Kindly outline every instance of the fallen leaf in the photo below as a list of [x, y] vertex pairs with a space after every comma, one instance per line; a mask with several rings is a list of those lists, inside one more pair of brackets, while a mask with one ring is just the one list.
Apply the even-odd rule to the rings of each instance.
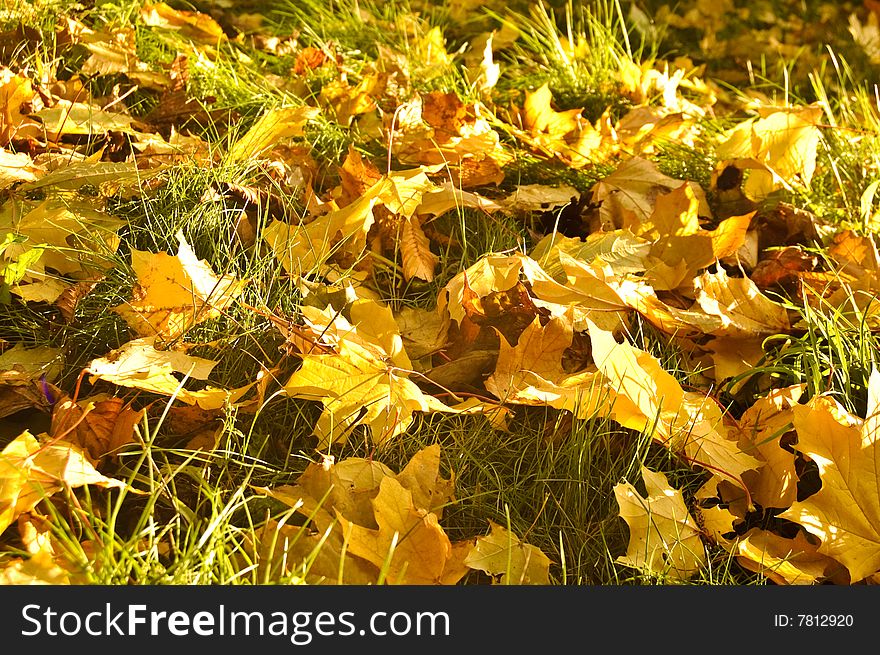
[[789, 508], [797, 497], [796, 455], [788, 448], [783, 448], [781, 440], [794, 429], [792, 424], [795, 406], [805, 389], [805, 384], [791, 387], [771, 390], [766, 397], [760, 399], [745, 411], [739, 420], [740, 440], [744, 448], [764, 462], [758, 469], [744, 472], [743, 479], [753, 499], [764, 508]]
[[320, 112], [317, 108], [304, 106], [271, 109], [267, 110], [248, 131], [231, 145], [226, 158], [231, 162], [238, 162], [260, 158], [270, 149], [285, 139], [304, 136], [304, 128], [307, 123], [316, 119]]
[[455, 487], [454, 476], [444, 480], [440, 475], [441, 453], [441, 444], [434, 444], [418, 451], [395, 478], [403, 487], [411, 492], [414, 506], [432, 513], [442, 520], [444, 506], [452, 501]]
[[526, 543], [506, 528], [489, 520], [490, 526], [490, 535], [476, 537], [476, 543], [463, 561], [471, 569], [482, 571], [497, 579], [497, 583], [503, 585], [550, 585], [549, 568], [552, 562], [540, 549], [533, 545]]
[[374, 459], [348, 458], [336, 463], [332, 457], [310, 464], [295, 484], [257, 490], [282, 502], [309, 519], [308, 528], [281, 525], [274, 521], [268, 522], [260, 537], [259, 566], [266, 570], [280, 569], [290, 571], [302, 568], [304, 579], [313, 584], [375, 584], [385, 568], [386, 555], [390, 556], [386, 580], [393, 584], [454, 584], [469, 572], [463, 561], [474, 544], [469, 540], [451, 543], [438, 522], [444, 505], [452, 500], [454, 478], [445, 479], [439, 476], [441, 445], [436, 444], [418, 451], [398, 474]]
[[131, 300], [113, 308], [140, 337], [160, 337], [169, 341], [179, 338], [195, 325], [222, 315], [223, 311], [239, 296], [246, 282], [237, 280], [230, 274], [216, 275], [207, 261], [198, 259], [182, 233], [178, 231], [176, 236], [179, 244], [176, 257], [164, 252], [152, 253], [131, 249], [132, 267], [138, 278]]
[[373, 502], [378, 529], [374, 530], [355, 525], [340, 517], [343, 532], [349, 536], [349, 549], [352, 554], [364, 558], [385, 571], [388, 582], [394, 584], [453, 584], [452, 580], [444, 579], [444, 571], [453, 553], [450, 540], [439, 524], [437, 515], [414, 506], [412, 494], [395, 479], [386, 476], [380, 483], [379, 492]]
[[37, 180], [39, 176], [45, 173], [45, 170], [35, 164], [31, 158], [25, 153], [19, 153], [9, 152], [0, 146], [0, 190], [4, 190], [22, 182], [32, 182]]
[[880, 374], [875, 369], [870, 376], [868, 418], [863, 420], [846, 412], [836, 400], [827, 396], [816, 396], [805, 405], [798, 405], [793, 408], [793, 423], [798, 436], [794, 449], [810, 458], [818, 467], [822, 486], [816, 493], [795, 502], [778, 516], [798, 523], [821, 540], [818, 551], [844, 564], [850, 573], [852, 583], [858, 582], [880, 570], [880, 497], [877, 492], [878, 449], [880, 433], [876, 417], [879, 410]]
[[47, 346], [27, 348], [19, 344], [8, 349], [0, 356], [0, 418], [12, 415], [22, 410], [33, 408], [50, 413], [53, 403], [61, 397], [61, 391], [53, 383], [60, 373], [63, 364], [61, 350]]
[[781, 585], [816, 585], [836, 578], [839, 581], [843, 567], [833, 559], [819, 552], [815, 543], [811, 542], [803, 532], [798, 532], [793, 539], [783, 537], [767, 530], [753, 528], [737, 541], [734, 551], [737, 561], [745, 568], [760, 574]]
[[106, 477], [97, 472], [80, 449], [72, 444], [48, 439], [47, 435], [34, 436], [29, 432], [25, 431], [5, 447], [0, 454], [0, 534], [23, 513], [31, 511], [44, 499], [66, 488], [73, 488], [85, 485], [95, 485], [107, 488], [126, 488], [122, 481]]
[[61, 100], [55, 106], [35, 112], [31, 116], [40, 120], [46, 139], [52, 142], [57, 142], [64, 135], [94, 135], [105, 134], [112, 131], [126, 131], [132, 129], [134, 120], [131, 116], [118, 111], [114, 112], [102, 110], [98, 107], [82, 102], [73, 102]]
[[635, 487], [627, 482], [618, 483], [614, 489], [621, 516], [629, 526], [630, 536], [626, 554], [618, 557], [616, 561], [626, 566], [633, 567], [675, 582], [687, 581], [700, 571], [708, 562], [699, 527], [690, 514], [680, 491], [671, 487], [663, 473], [653, 471], [643, 466], [641, 472], [646, 488], [646, 496], [641, 496]]
[[[710, 354], [712, 362], [712, 376], [717, 383], [722, 383], [754, 370], [765, 354], [763, 346], [764, 336], [740, 338], [736, 337], [718, 336], [709, 341], [703, 348]], [[735, 393], [747, 380], [745, 377], [731, 387], [731, 392]]]
[[[653, 213], [658, 197], [682, 186], [682, 181], [663, 175], [652, 161], [639, 157], [633, 157], [620, 165], [612, 174], [597, 182], [592, 191], [592, 202], [600, 204], [599, 215], [599, 229], [607, 231], [623, 228], [632, 228], [648, 221]], [[712, 213], [703, 191], [696, 183], [688, 182], [698, 203], [698, 215], [710, 217]]]
[[529, 184], [525, 185], [517, 185], [514, 191], [499, 202], [508, 211], [515, 212], [548, 211], [568, 204], [580, 196], [580, 192], [573, 187], [567, 185], [553, 186], [538, 184]]
[[434, 271], [441, 258], [430, 249], [430, 241], [423, 231], [418, 218], [412, 217], [402, 222], [399, 242], [402, 260], [404, 279], [408, 281], [413, 278], [418, 278], [428, 282], [434, 280]]
[[0, 585], [61, 585], [70, 584], [77, 578], [72, 573], [76, 567], [65, 557], [57, 552], [51, 534], [49, 525], [41, 525], [42, 521], [25, 520], [25, 514], [18, 518], [18, 530], [27, 552], [27, 558], [13, 558], [0, 569]]
[[717, 273], [706, 272], [694, 280], [696, 295], [696, 305], [709, 316], [717, 319], [719, 323], [718, 327], [711, 330], [710, 334], [745, 337], [788, 332], [791, 326], [788, 315], [788, 310], [781, 304], [772, 300], [760, 291], [756, 285], [748, 277], [736, 278], [729, 277], [724, 269], [720, 268]]
[[520, 113], [523, 129], [520, 137], [535, 148], [552, 157], [558, 157], [576, 169], [588, 164], [602, 162], [610, 156], [614, 149], [613, 140], [608, 138], [582, 117], [582, 109], [574, 109], [563, 111], [557, 111], [552, 108], [552, 93], [549, 88], [549, 83], [545, 83], [535, 91], [527, 91], [522, 111]]
[[817, 125], [824, 113], [820, 105], [813, 105], [776, 111], [769, 109], [764, 115], [750, 119], [738, 124], [724, 135], [716, 150], [719, 159], [735, 163], [738, 167], [752, 170], [743, 187], [744, 194], [753, 200], [761, 200], [781, 186], [804, 189], [809, 188], [816, 165], [817, 149], [821, 135]]
[[684, 391], [672, 375], [666, 371], [655, 357], [628, 344], [616, 342], [613, 335], [592, 325], [589, 330], [593, 356], [596, 366], [606, 381], [606, 387], [611, 394], [610, 416], [622, 425], [637, 430], [651, 432], [653, 438], [692, 463], [699, 465], [743, 488], [742, 476], [744, 472], [758, 467], [762, 463], [754, 457], [742, 451], [737, 442], [728, 437], [721, 410], [714, 400], [700, 393]]
[[87, 453], [91, 463], [96, 466], [108, 455], [112, 456], [119, 447], [135, 442], [135, 427], [144, 415], [144, 410], [136, 410], [119, 398], [110, 396], [96, 396], [75, 402], [69, 399], [61, 399], [53, 406], [51, 427], [48, 432], [51, 437], [73, 443]]
[[262, 231], [262, 236], [286, 271], [294, 276], [302, 276], [323, 269], [328, 261], [335, 257], [347, 254], [358, 258], [366, 245], [366, 236], [374, 222], [373, 208], [378, 202], [376, 196], [365, 196], [348, 206], [332, 211], [305, 224], [293, 225], [276, 219]]
[[[181, 352], [156, 349], [154, 337], [144, 337], [127, 342], [104, 357], [93, 359], [85, 370], [93, 382], [98, 379], [118, 385], [167, 396], [172, 396], [188, 404], [196, 404], [205, 409], [222, 407], [227, 403], [236, 403], [255, 383], [240, 388], [229, 390], [208, 386], [201, 390], [192, 390], [185, 388], [184, 379], [207, 380], [217, 361], [191, 356]], [[175, 374], [182, 375], [179, 379]]]
[[352, 428], [361, 424], [367, 425], [373, 442], [380, 444], [406, 431], [413, 420], [413, 412], [449, 411], [444, 404], [423, 392], [409, 377], [411, 371], [386, 363], [369, 350], [357, 344], [341, 341], [333, 354], [310, 354], [305, 356], [301, 368], [294, 373], [283, 387], [289, 395], [323, 402], [324, 410], [313, 430], [323, 446], [346, 441]]
[[222, 28], [210, 15], [194, 11], [183, 11], [174, 9], [164, 2], [145, 4], [140, 10], [140, 20], [147, 26], [155, 27], [177, 31], [187, 38], [200, 43], [216, 44], [226, 38]]
[[4, 66], [0, 66], [0, 146], [7, 146], [12, 139], [23, 139], [37, 137], [40, 133], [39, 124], [28, 117], [26, 113], [22, 113], [22, 107], [27, 107], [35, 97], [35, 91], [30, 79], [23, 72], [15, 73]]
[[524, 330], [515, 346], [511, 346], [506, 340], [502, 340], [495, 370], [485, 383], [486, 389], [502, 402], [535, 405], [548, 405], [557, 409], [571, 411], [579, 418], [591, 417], [600, 411], [607, 411], [607, 394], [594, 369], [569, 374], [563, 366], [563, 357], [572, 343], [571, 317], [553, 317], [544, 327], [537, 316], [533, 323]]

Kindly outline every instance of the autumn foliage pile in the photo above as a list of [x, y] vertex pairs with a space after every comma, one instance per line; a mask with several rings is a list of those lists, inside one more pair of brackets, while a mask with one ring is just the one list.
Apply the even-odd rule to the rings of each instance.
[[[139, 492], [138, 481], [114, 476], [118, 453], [146, 448], [145, 418], [152, 406], [199, 426], [185, 448], [207, 452], [221, 447], [217, 416], [253, 416], [270, 403], [294, 399], [315, 411], [308, 433], [290, 439], [314, 438], [314, 461], [285, 484], [253, 487], [257, 495], [282, 503], [297, 521], [265, 520], [243, 549], [263, 580], [294, 572], [308, 558], [307, 582], [455, 584], [477, 570], [500, 582], [547, 584], [554, 561], [495, 521], [487, 533], [451, 540], [443, 520], [456, 501], [456, 475], [442, 475], [440, 443], [420, 451], [398, 472], [382, 463], [383, 449], [433, 415], [474, 416], [490, 431], [509, 431], [523, 407], [547, 408], [574, 421], [607, 420], [648, 438], [682, 467], [702, 477], [697, 491], [675, 489], [665, 473], [642, 466], [640, 477], [602, 491], [616, 498], [630, 541], [614, 563], [684, 583], [706, 568], [709, 550], [725, 550], [738, 564], [779, 584], [870, 584], [880, 579], [880, 371], [870, 372], [865, 413], [855, 413], [835, 396], [763, 371], [772, 338], [805, 334], [805, 309], [876, 331], [880, 260], [872, 231], [817, 216], [800, 202], [819, 175], [828, 106], [734, 97], [685, 57], [669, 61], [620, 55], [604, 92], [619, 102], [589, 116], [584, 107], [562, 108], [549, 80], [510, 92], [504, 58], [518, 38], [507, 28], [481, 34], [452, 52], [442, 30], [415, 14], [392, 26], [365, 12], [358, 21], [407, 34], [407, 52], [382, 44], [355, 68], [337, 45], [240, 32], [235, 36], [210, 15], [157, 3], [139, 6], [130, 25], [104, 26], [65, 16], [53, 38], [68, 67], [17, 67], [6, 43], [33, 50], [42, 36], [22, 27], [0, 35], [0, 214], [0, 303], [54, 308], [64, 329], [82, 329], [83, 303], [122, 266], [131, 284], [122, 300], [103, 309], [119, 320], [120, 340], [69, 374], [64, 343], [38, 344], [16, 332], [0, 336], [0, 422], [33, 410], [50, 417], [46, 427], [23, 429], [5, 439], [0, 460], [0, 530], [14, 547], [0, 557], [0, 581], [82, 582], [89, 562], [72, 561], [54, 536], [45, 503], [85, 486]], [[248, 171], [249, 181], [211, 184], [199, 198], [204, 207], [223, 205], [230, 250], [243, 262], [270, 261], [295, 292], [288, 304], [261, 302], [260, 274], [244, 265], [219, 270], [179, 228], [169, 250], [141, 250], [116, 207], [151, 200], [192, 167]], [[220, 68], [230, 51], [258, 70], [257, 54], [288, 57], [289, 71], [265, 76], [276, 95], [248, 117], [229, 115], [193, 93], [192, 76]], [[283, 347], [267, 353], [252, 379], [226, 386], [216, 376], [232, 346], [206, 357], [205, 327], [243, 314], [263, 318]], [[461, 235], [449, 229], [449, 218], [521, 226], [520, 247], [461, 259]], [[637, 324], [675, 345], [691, 375], [683, 377], [632, 337]], [[705, 155], [698, 175], [674, 175], [660, 164], [671, 143]], [[176, 48], [166, 63], [142, 60], [145, 34]], [[565, 181], [520, 181], [525, 161], [566, 174]], [[336, 161], [317, 149], [321, 130], [347, 137]], [[590, 43], [558, 40], [562, 58], [589, 57]], [[347, 443], [367, 439], [372, 457], [337, 457]], [[128, 110], [136, 93], [154, 99], [149, 111]], [[872, 222], [871, 194], [864, 195], [862, 228]], [[203, 127], [224, 124], [221, 139]], [[415, 288], [420, 302], [401, 302]]]

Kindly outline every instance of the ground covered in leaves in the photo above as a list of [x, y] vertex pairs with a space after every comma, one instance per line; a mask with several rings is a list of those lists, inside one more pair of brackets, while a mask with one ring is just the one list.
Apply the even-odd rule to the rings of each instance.
[[16, 0], [0, 13], [0, 582], [70, 584], [875, 584], [880, 578], [880, 377], [878, 355], [880, 128], [880, 3], [764, 2], [425, 2], [177, 2]]

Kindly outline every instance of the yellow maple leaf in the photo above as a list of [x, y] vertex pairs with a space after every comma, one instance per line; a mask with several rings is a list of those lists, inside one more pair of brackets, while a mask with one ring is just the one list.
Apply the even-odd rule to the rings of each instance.
[[799, 585], [812, 585], [832, 580], [840, 580], [847, 575], [843, 566], [833, 559], [819, 552], [816, 544], [810, 541], [803, 532], [799, 532], [792, 538], [787, 538], [766, 530], [752, 528], [737, 541], [733, 550], [737, 560], [743, 567], [763, 575], [778, 584]]
[[209, 44], [215, 44], [225, 39], [225, 34], [222, 28], [210, 15], [195, 11], [176, 10], [164, 2], [144, 4], [140, 11], [140, 18], [145, 25], [177, 31], [187, 38], [197, 42]]
[[517, 255], [491, 254], [482, 257], [467, 269], [454, 277], [445, 285], [438, 298], [438, 312], [447, 312], [451, 319], [460, 323], [466, 314], [463, 304], [467, 287], [480, 298], [494, 292], [502, 292], [513, 288], [519, 281], [522, 268], [521, 257]]
[[104, 357], [92, 360], [86, 370], [92, 380], [101, 379], [117, 385], [174, 397], [190, 405], [196, 404], [205, 409], [217, 409], [228, 403], [236, 403], [256, 382], [232, 390], [228, 390], [209, 386], [201, 390], [184, 389], [182, 376], [195, 380], [207, 380], [217, 361], [191, 356], [181, 352], [156, 349], [154, 337], [143, 337], [128, 342]]
[[816, 396], [805, 405], [798, 405], [793, 408], [793, 421], [797, 434], [796, 449], [811, 459], [818, 467], [822, 486], [817, 492], [792, 504], [780, 517], [797, 522], [822, 541], [817, 551], [844, 564], [850, 572], [851, 582], [856, 583], [880, 570], [880, 501], [877, 472], [880, 461], [880, 426], [877, 421], [880, 410], [880, 373], [875, 369], [870, 376], [867, 418], [863, 420], [845, 411], [837, 401], [828, 396]]
[[130, 116], [119, 111], [105, 111], [96, 106], [82, 102], [73, 102], [61, 99], [52, 107], [41, 110], [30, 115], [41, 121], [45, 136], [49, 141], [56, 142], [64, 135], [96, 135], [105, 134], [111, 131], [129, 131], [133, 126], [134, 119]]
[[[587, 329], [588, 321], [592, 321], [605, 330], [615, 331], [623, 327], [624, 315], [628, 307], [621, 297], [607, 282], [610, 268], [598, 261], [590, 263], [572, 256], [562, 249], [551, 248], [543, 258], [541, 265], [532, 259], [523, 257], [521, 262], [524, 276], [528, 281], [535, 305], [549, 311], [552, 317], [571, 312], [573, 330], [580, 331]], [[558, 272], [554, 278], [542, 267], [544, 262]]]
[[698, 522], [707, 538], [711, 541], [727, 549], [732, 547], [731, 538], [735, 536], [735, 530], [742, 517], [736, 515], [729, 506], [723, 506], [720, 497], [719, 485], [725, 486], [730, 484], [713, 475], [694, 495], [695, 503], [695, 516], [699, 517]]
[[[445, 575], [453, 554], [452, 543], [439, 523], [437, 515], [414, 505], [412, 493], [394, 478], [386, 477], [380, 483], [379, 492], [372, 501], [378, 529], [374, 530], [350, 523], [340, 516], [343, 532], [349, 536], [349, 549], [353, 555], [364, 558], [386, 572], [386, 579], [392, 584], [453, 584], [458, 581]], [[455, 566], [458, 578], [466, 572]]]
[[[258, 584], [276, 584], [280, 581], [285, 584], [342, 585], [371, 585], [377, 582], [378, 570], [371, 562], [350, 553], [345, 535], [339, 527], [330, 526], [316, 533], [306, 528], [270, 519], [255, 532], [255, 543], [251, 545], [254, 551], [242, 567], [255, 572]], [[320, 509], [310, 515], [315, 518], [326, 514], [328, 524], [334, 518]]]
[[[621, 228], [638, 229], [639, 225], [648, 222], [655, 208], [655, 204], [660, 196], [682, 186], [682, 181], [665, 175], [659, 171], [654, 163], [642, 157], [633, 157], [623, 163], [610, 175], [602, 179], [594, 185], [591, 196], [592, 202], [600, 204], [599, 215], [601, 229], [608, 231]], [[703, 191], [695, 182], [688, 182], [698, 203], [698, 212], [700, 216], [712, 217], [712, 213]]]
[[[302, 564], [303, 577], [309, 584], [373, 584], [379, 579], [381, 564], [375, 564], [376, 557], [365, 558], [352, 552], [349, 546], [353, 525], [374, 533], [380, 530], [380, 520], [384, 505], [374, 503], [386, 478], [395, 482], [395, 493], [409, 493], [407, 512], [440, 518], [444, 506], [452, 499], [454, 488], [453, 475], [447, 480], [440, 475], [440, 444], [434, 444], [417, 452], [398, 474], [376, 460], [352, 457], [337, 462], [331, 457], [309, 465], [293, 485], [256, 489], [261, 493], [281, 501], [309, 520], [308, 532], [299, 526], [281, 526], [271, 520], [260, 533], [259, 566], [265, 579], [272, 580], [282, 572], [294, 570]], [[451, 544], [451, 554], [446, 561], [440, 582], [451, 585], [467, 572], [462, 562], [471, 542], [466, 541]]]
[[533, 405], [548, 405], [558, 409], [572, 411], [579, 419], [591, 416], [604, 407], [605, 394], [594, 370], [588, 370], [572, 374], [565, 371], [562, 364], [563, 354], [571, 346], [572, 338], [571, 316], [553, 317], [544, 327], [538, 317], [522, 332], [515, 346], [511, 346], [502, 336], [495, 370], [485, 383], [486, 389], [503, 402]]
[[7, 189], [20, 182], [32, 182], [37, 180], [39, 175], [45, 174], [45, 170], [43, 167], [36, 165], [32, 158], [26, 153], [16, 153], [8, 151], [0, 146], [0, 191]]
[[680, 186], [657, 197], [654, 209], [649, 218], [633, 228], [636, 236], [652, 238], [653, 242], [647, 261], [656, 260], [648, 266], [648, 278], [656, 290], [677, 289], [680, 285], [690, 283], [697, 272], [728, 256], [735, 254], [744, 242], [754, 212], [740, 216], [732, 216], [723, 220], [714, 231], [703, 229], [699, 220], [700, 202], [690, 183], [684, 181]]
[[275, 220], [262, 231], [262, 236], [286, 271], [295, 276], [303, 276], [326, 268], [326, 263], [334, 257], [344, 254], [356, 257], [360, 255], [366, 245], [366, 236], [374, 222], [373, 208], [379, 200], [374, 195], [365, 195], [354, 202], [340, 209], [333, 210], [305, 224], [292, 225], [284, 221]]
[[0, 66], [0, 146], [5, 146], [14, 138], [21, 139], [34, 138], [40, 135], [39, 124], [28, 118], [26, 114], [22, 112], [22, 108], [28, 106], [35, 97], [36, 93], [28, 77], [23, 73], [14, 73], [4, 66]]
[[787, 508], [796, 500], [797, 488], [796, 458], [794, 453], [781, 446], [780, 439], [792, 430], [793, 409], [804, 390], [806, 385], [798, 385], [787, 388], [771, 390], [765, 397], [758, 400], [744, 412], [739, 421], [740, 440], [749, 445], [743, 446], [765, 463], [756, 470], [744, 472], [743, 478], [754, 500], [763, 507]]
[[379, 72], [366, 73], [357, 84], [351, 85], [346, 79], [338, 78], [330, 81], [322, 86], [318, 99], [320, 106], [324, 109], [342, 126], [349, 127], [358, 116], [369, 114], [376, 111], [377, 107], [376, 96], [380, 95], [383, 89], [384, 80]]
[[265, 152], [285, 139], [303, 136], [305, 125], [316, 118], [320, 113], [319, 109], [307, 106], [275, 108], [267, 110], [246, 133], [233, 143], [229, 150], [227, 157], [232, 162], [237, 162], [260, 158]]
[[[36, 271], [49, 269], [60, 274], [83, 277], [103, 271], [113, 265], [112, 255], [121, 241], [116, 232], [125, 223], [85, 202], [60, 198], [50, 198], [38, 203], [24, 202], [7, 202], [0, 211], [0, 230], [8, 231], [27, 238], [23, 243], [13, 244], [5, 249], [4, 258], [17, 257], [34, 248], [43, 249], [39, 259], [17, 287], [23, 288], [41, 276]], [[61, 290], [67, 285], [62, 283]]]
[[445, 405], [435, 398], [424, 393], [409, 377], [411, 370], [402, 368], [378, 358], [375, 353], [358, 344], [343, 340], [338, 345], [334, 353], [305, 355], [301, 368], [292, 374], [284, 387], [289, 396], [321, 401], [325, 408], [314, 428], [320, 447], [347, 440], [352, 427], [362, 424], [368, 426], [373, 443], [380, 444], [406, 431], [412, 422], [414, 412], [450, 411]]
[[53, 541], [50, 527], [45, 521], [27, 520], [23, 514], [18, 520], [18, 530], [28, 555], [26, 558], [13, 558], [0, 569], [0, 585], [54, 585], [71, 584], [77, 576], [71, 574], [75, 568], [74, 564], [56, 550], [57, 546]]
[[621, 516], [629, 526], [630, 536], [626, 553], [617, 558], [616, 562], [657, 575], [661, 575], [674, 582], [682, 582], [688, 580], [705, 566], [708, 560], [701, 536], [700, 529], [688, 510], [681, 492], [671, 487], [665, 475], [642, 466], [641, 472], [646, 488], [646, 496], [641, 496], [635, 487], [627, 482], [619, 483], [613, 488]]
[[766, 295], [747, 277], [731, 278], [722, 267], [715, 273], [704, 273], [694, 280], [696, 295], [696, 304], [706, 315], [718, 320], [718, 326], [708, 331], [709, 334], [744, 337], [788, 332], [791, 326], [788, 315], [788, 310], [781, 304], [772, 300]]
[[759, 201], [780, 187], [808, 189], [816, 167], [817, 149], [821, 134], [817, 125], [823, 113], [822, 107], [816, 104], [804, 107], [794, 107], [781, 110], [770, 108], [763, 110], [763, 115], [744, 121], [727, 132], [718, 145], [716, 153], [720, 160], [731, 162], [741, 169], [753, 169], [743, 187], [743, 191], [750, 199]]
[[598, 163], [608, 158], [614, 150], [614, 141], [610, 134], [604, 134], [581, 116], [583, 109], [574, 109], [563, 111], [557, 111], [552, 108], [552, 96], [548, 82], [532, 92], [527, 92], [521, 115], [524, 132], [519, 133], [520, 137], [536, 148], [551, 156], [558, 157], [573, 167], [578, 168], [591, 163]]
[[503, 585], [549, 585], [549, 568], [552, 562], [547, 555], [534, 545], [523, 542], [520, 538], [506, 528], [490, 520], [490, 535], [476, 537], [476, 542], [463, 562], [470, 568], [482, 571], [493, 577], [497, 577], [497, 583]]
[[[712, 372], [707, 372], [718, 384], [754, 370], [765, 353], [763, 346], [765, 337], [761, 336], [739, 337], [717, 336], [702, 347], [708, 353], [712, 361]], [[744, 376], [731, 386], [731, 391], [735, 393], [747, 380]]]
[[436, 217], [454, 209], [459, 210], [466, 207], [482, 210], [488, 214], [502, 209], [502, 205], [481, 195], [465, 191], [454, 186], [450, 182], [446, 182], [425, 193], [417, 209], [417, 214], [424, 219]]
[[199, 260], [185, 239], [182, 231], [178, 231], [177, 236], [179, 247], [176, 257], [164, 252], [152, 253], [131, 249], [132, 267], [138, 278], [133, 299], [113, 308], [139, 336], [158, 336], [170, 341], [179, 337], [196, 324], [218, 317], [241, 292], [246, 282], [236, 280], [234, 276], [227, 274], [217, 277], [206, 260]]
[[667, 304], [659, 299], [653, 288], [642, 280], [627, 278], [608, 278], [607, 283], [627, 305], [640, 313], [650, 322], [664, 332], [681, 336], [715, 335], [740, 339], [784, 332], [790, 328], [787, 308], [766, 296], [748, 277], [731, 278], [722, 267], [715, 273], [705, 272], [693, 280], [696, 299], [688, 309], [681, 309]]
[[40, 501], [65, 488], [71, 488], [87, 485], [95, 485], [107, 488], [125, 488], [125, 483], [98, 473], [81, 450], [73, 444], [50, 439], [44, 434], [36, 437], [26, 430], [6, 446], [0, 454], [0, 534], [19, 516], [35, 508]]
[[560, 139], [569, 133], [578, 129], [581, 121], [582, 109], [575, 109], [559, 112], [551, 108], [552, 94], [549, 87], [549, 83], [545, 83], [535, 91], [527, 92], [523, 109], [523, 117], [524, 127], [534, 135], [545, 134], [552, 139]]
[[395, 477], [402, 486], [411, 492], [414, 506], [432, 512], [442, 520], [445, 505], [453, 500], [455, 484], [455, 476], [452, 472], [447, 480], [440, 475], [441, 457], [441, 444], [433, 444], [418, 451]]
[[502, 167], [514, 157], [502, 143], [499, 135], [489, 122], [490, 110], [479, 102], [467, 105], [454, 93], [435, 91], [414, 98], [400, 105], [390, 126], [394, 130], [391, 145], [393, 154], [402, 162], [447, 167], [453, 186], [458, 188], [500, 183], [504, 177]]
[[638, 430], [650, 430], [655, 439], [693, 463], [700, 465], [742, 487], [742, 476], [745, 471], [759, 467], [762, 462], [742, 451], [737, 442], [729, 438], [723, 423], [722, 412], [715, 401], [697, 392], [685, 392], [672, 375], [664, 370], [657, 358], [627, 343], [618, 343], [612, 334], [591, 324], [590, 333], [593, 357], [597, 367], [606, 380], [606, 387], [611, 395], [611, 417], [624, 426]]
[[371, 298], [358, 297], [356, 289], [349, 287], [347, 293], [351, 293], [355, 299], [351, 300], [347, 312], [337, 311], [331, 304], [322, 309], [307, 305], [301, 306], [302, 315], [306, 326], [316, 340], [333, 348], [337, 347], [343, 341], [362, 347], [379, 360], [387, 361], [403, 369], [410, 369], [411, 362], [404, 348], [403, 341], [397, 321], [391, 308]]

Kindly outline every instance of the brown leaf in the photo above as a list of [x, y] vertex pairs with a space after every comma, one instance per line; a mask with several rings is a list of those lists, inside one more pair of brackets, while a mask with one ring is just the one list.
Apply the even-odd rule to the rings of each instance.
[[816, 271], [819, 261], [817, 256], [804, 252], [800, 246], [792, 246], [769, 251], [764, 259], [760, 260], [752, 271], [749, 276], [759, 288], [766, 289], [776, 286], [787, 288], [799, 279], [799, 273]]
[[457, 93], [451, 92], [432, 91], [424, 95], [422, 99], [422, 117], [435, 131], [435, 135], [439, 141], [446, 141], [453, 135], [457, 135], [468, 118], [468, 108], [458, 97]]
[[75, 402], [70, 399], [60, 400], [53, 408], [51, 425], [49, 435], [75, 444], [88, 453], [93, 464], [97, 465], [108, 456], [113, 456], [118, 448], [135, 441], [135, 427], [143, 417], [145, 410], [136, 410], [120, 398], [101, 395]]
[[430, 283], [434, 278], [434, 271], [439, 261], [439, 256], [432, 252], [430, 248], [430, 242], [422, 229], [419, 219], [414, 216], [402, 222], [401, 226], [400, 245], [402, 259], [404, 279], [408, 281], [415, 277]]
[[95, 280], [89, 280], [76, 283], [67, 287], [56, 300], [55, 303], [64, 318], [69, 323], [73, 323], [76, 309], [81, 301], [91, 293], [104, 276], [102, 276]]
[[320, 67], [330, 58], [321, 50], [313, 47], [307, 47], [300, 51], [295, 60], [293, 68], [293, 72], [298, 75], [302, 74]]

